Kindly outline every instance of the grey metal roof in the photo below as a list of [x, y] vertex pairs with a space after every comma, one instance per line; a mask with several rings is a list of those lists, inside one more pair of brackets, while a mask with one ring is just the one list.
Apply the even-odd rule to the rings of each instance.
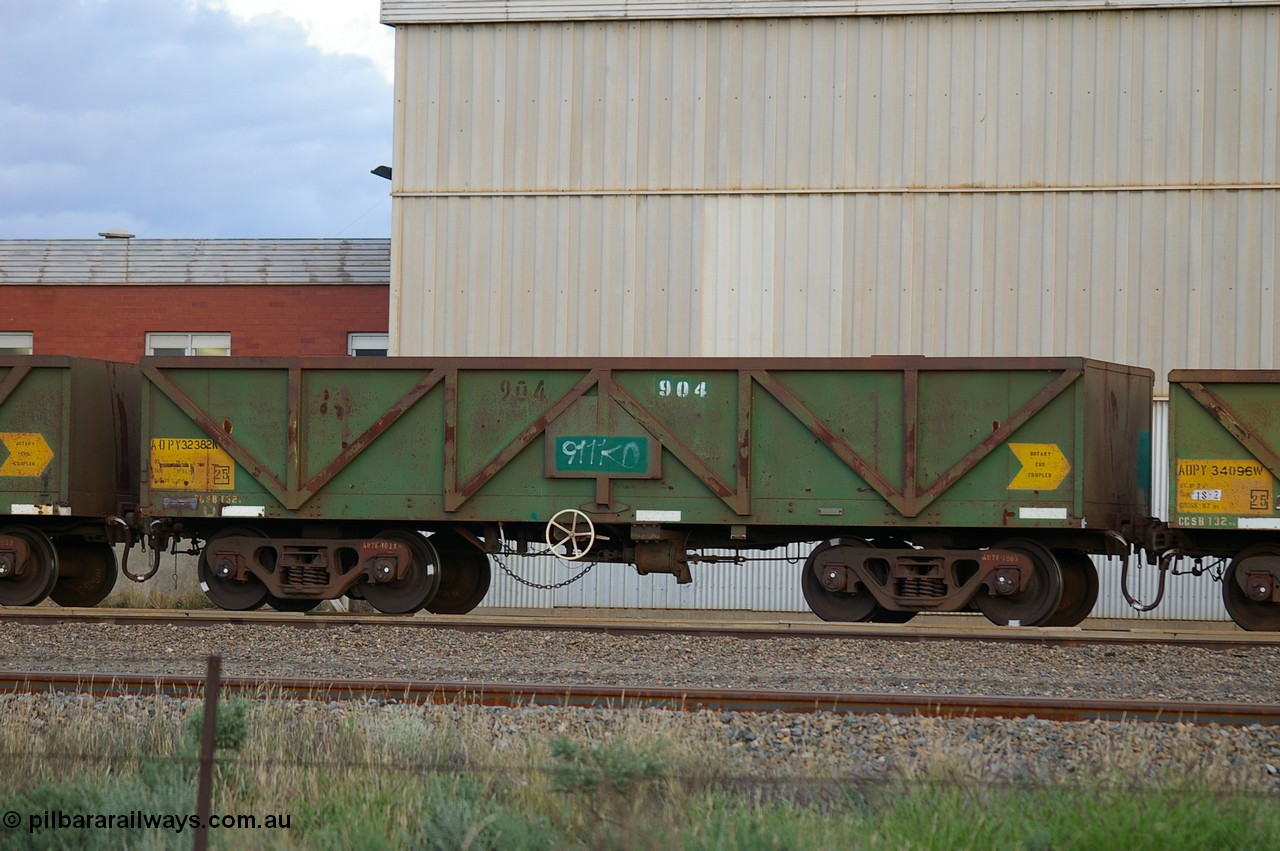
[[101, 239], [93, 240], [0, 240], [0, 285], [224, 285], [228, 284], [277, 285], [388, 285], [390, 277], [390, 242], [386, 239]]

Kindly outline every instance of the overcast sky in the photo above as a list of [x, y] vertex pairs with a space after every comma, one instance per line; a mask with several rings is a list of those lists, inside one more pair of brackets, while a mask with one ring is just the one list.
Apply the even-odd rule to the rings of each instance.
[[387, 237], [390, 229], [390, 182], [369, 173], [372, 167], [390, 163], [392, 140], [392, 90], [393, 30], [378, 23], [379, 0], [0, 0], [0, 239], [96, 238], [101, 230], [126, 230], [144, 238], [305, 237]]

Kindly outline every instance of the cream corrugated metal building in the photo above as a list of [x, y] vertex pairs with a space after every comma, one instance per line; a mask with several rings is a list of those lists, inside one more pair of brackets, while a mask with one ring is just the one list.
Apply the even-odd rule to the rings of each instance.
[[383, 20], [398, 26], [393, 216], [393, 345], [401, 354], [513, 355], [1070, 355], [1081, 354], [1153, 367], [1275, 367], [1280, 178], [1280, 6], [1174, 3], [1144, 10], [1080, 3], [964, 4], [965, 14], [918, 14], [955, 9], [940, 3], [423, 2], [383, 0]]
[[404, 355], [1082, 355], [1149, 366], [1163, 383], [1170, 368], [1277, 368], [1280, 213], [1280, 5], [1273, 3], [917, 2], [658, 2], [654, 0], [382, 0], [382, 21], [397, 26], [391, 325], [393, 349]]

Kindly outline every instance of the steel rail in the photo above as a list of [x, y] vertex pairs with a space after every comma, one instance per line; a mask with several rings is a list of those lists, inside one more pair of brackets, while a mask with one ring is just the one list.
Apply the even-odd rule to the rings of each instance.
[[[219, 679], [222, 693], [268, 699], [390, 701], [412, 704], [454, 704], [505, 707], [527, 706], [698, 711], [879, 714], [962, 718], [1039, 718], [1060, 721], [1126, 721], [1233, 725], [1280, 725], [1280, 704], [1144, 700], [1067, 699], [1036, 697], [722, 689], [516, 683], [229, 677]], [[204, 694], [205, 677], [136, 674], [0, 671], [0, 694], [70, 692], [103, 697], [128, 694], [196, 698]]]
[[354, 625], [387, 628], [433, 629], [469, 632], [535, 631], [600, 633], [610, 635], [644, 635], [669, 634], [764, 639], [785, 637], [870, 639], [911, 642], [982, 641], [1066, 647], [1085, 645], [1154, 645], [1225, 649], [1253, 649], [1280, 645], [1280, 634], [1224, 629], [1205, 630], [1179, 626], [1132, 628], [1078, 627], [1001, 627], [981, 621], [972, 626], [955, 625], [955, 617], [935, 626], [915, 622], [904, 625], [861, 623], [834, 623], [803, 620], [697, 621], [682, 619], [588, 616], [562, 617], [527, 615], [392, 615], [325, 612], [301, 614], [266, 611], [235, 612], [212, 609], [185, 610], [25, 607], [0, 608], [0, 623], [51, 625], [78, 623], [126, 625], [213, 626], [236, 624], [306, 628], [350, 627]]

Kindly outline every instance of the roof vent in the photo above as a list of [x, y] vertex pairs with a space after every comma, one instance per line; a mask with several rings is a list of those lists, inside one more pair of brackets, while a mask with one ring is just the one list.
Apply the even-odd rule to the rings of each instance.
[[108, 239], [131, 239], [135, 237], [135, 234], [120, 230], [111, 230], [103, 232], [99, 232], [98, 236]]

